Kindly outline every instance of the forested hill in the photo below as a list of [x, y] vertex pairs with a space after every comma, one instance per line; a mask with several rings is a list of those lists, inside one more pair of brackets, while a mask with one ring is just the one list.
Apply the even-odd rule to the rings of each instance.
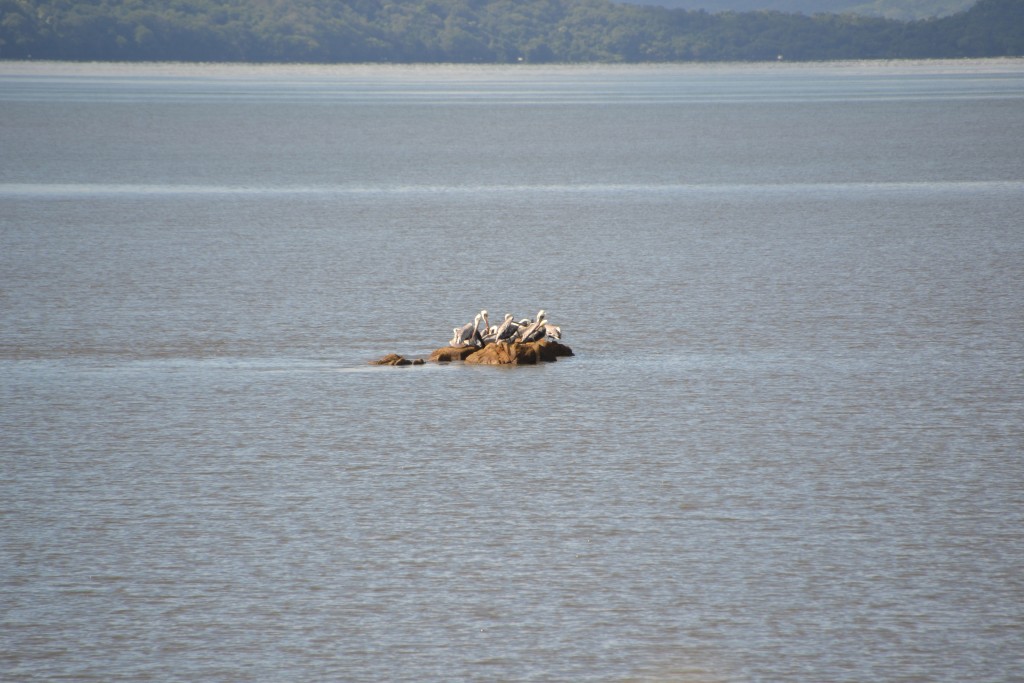
[[849, 13], [905, 20], [921, 19], [949, 15], [966, 10], [974, 4], [974, 0], [616, 0], [643, 5], [657, 5], [672, 8], [692, 10], [704, 9], [710, 12], [771, 10], [812, 15], [820, 13], [843, 14]]
[[922, 19], [934, 16], [944, 16], [964, 11], [974, 4], [974, 0], [616, 0], [637, 5], [657, 5], [679, 9], [706, 9], [711, 12], [747, 12], [764, 9], [805, 14], [866, 14], [870, 16], [883, 16], [893, 19]]
[[877, 58], [938, 58], [1024, 55], [1024, 0], [981, 0], [967, 11], [943, 18], [908, 22], [851, 15], [806, 15], [771, 12], [711, 13], [586, 0], [0, 0], [0, 59], [232, 61], [265, 62], [605, 62], [759, 60], [817, 60]]

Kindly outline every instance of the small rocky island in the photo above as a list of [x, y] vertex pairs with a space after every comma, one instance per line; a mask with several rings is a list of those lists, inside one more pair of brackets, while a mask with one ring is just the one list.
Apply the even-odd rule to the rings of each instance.
[[453, 328], [453, 336], [447, 346], [436, 349], [427, 359], [408, 359], [392, 352], [372, 364], [398, 366], [419, 365], [429, 362], [442, 362], [463, 361], [469, 364], [492, 365], [530, 365], [542, 362], [555, 362], [559, 357], [574, 356], [572, 350], [561, 342], [561, 328], [550, 323], [544, 310], [540, 310], [534, 319], [524, 318], [517, 321], [512, 313], [506, 313], [504, 320], [500, 325], [490, 326], [487, 310], [482, 310], [475, 316], [473, 321], [460, 327]]

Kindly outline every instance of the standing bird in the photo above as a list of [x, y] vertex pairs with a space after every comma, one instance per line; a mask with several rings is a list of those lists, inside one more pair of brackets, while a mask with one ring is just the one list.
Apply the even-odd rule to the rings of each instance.
[[538, 312], [536, 319], [524, 330], [520, 334], [520, 341], [525, 342], [530, 342], [539, 340], [544, 338], [545, 334], [544, 326], [546, 322], [545, 317], [545, 312], [543, 309]]
[[549, 323], [545, 323], [543, 326], [546, 336], [551, 338], [555, 340], [561, 340], [561, 331], [560, 327], [553, 325]]
[[477, 314], [472, 323], [468, 323], [459, 329], [454, 339], [455, 343], [453, 346], [482, 346], [482, 337], [478, 328], [481, 321], [481, 315]]
[[482, 337], [482, 341], [484, 346], [493, 343], [497, 341], [497, 334], [498, 326], [490, 326], [487, 330]]
[[513, 319], [514, 317], [512, 313], [506, 313], [505, 315], [504, 322], [497, 328], [496, 341], [500, 342], [504, 341], [509, 342], [513, 340], [519, 328]]

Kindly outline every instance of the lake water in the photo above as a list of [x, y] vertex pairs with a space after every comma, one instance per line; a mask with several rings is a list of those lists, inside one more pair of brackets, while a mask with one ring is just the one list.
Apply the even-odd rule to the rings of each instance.
[[[1024, 669], [1024, 59], [990, 61], [607, 67], [120, 65], [0, 62], [0, 678], [12, 681], [644, 681], [655, 682], [1022, 681]], [[481, 309], [527, 317], [544, 307], [577, 355], [548, 365], [508, 369], [457, 364], [383, 369], [367, 363], [390, 352], [425, 356]]]

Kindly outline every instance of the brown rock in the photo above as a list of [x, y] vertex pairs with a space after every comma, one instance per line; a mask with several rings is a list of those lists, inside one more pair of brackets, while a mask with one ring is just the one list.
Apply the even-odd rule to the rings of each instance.
[[479, 350], [475, 347], [470, 346], [464, 347], [453, 347], [449, 346], [436, 349], [430, 356], [428, 360], [438, 362], [462, 361]]
[[537, 354], [530, 344], [498, 342], [488, 345], [466, 359], [468, 364], [506, 365], [537, 364]]
[[539, 362], [554, 362], [558, 357], [574, 355], [570, 348], [560, 343], [543, 340], [535, 342], [521, 343], [515, 342], [510, 344], [502, 342], [491, 344], [466, 358], [466, 362], [470, 364], [509, 365], [516, 365], [535, 364]]
[[553, 362], [559, 357], [569, 357], [574, 355], [571, 348], [557, 341], [541, 340], [533, 343], [537, 348], [540, 360], [547, 362]]
[[444, 347], [434, 350], [426, 361], [422, 358], [410, 360], [398, 354], [389, 354], [371, 364], [394, 366], [421, 365], [428, 361], [444, 363], [454, 361], [463, 361], [474, 364], [501, 365], [516, 365], [535, 364], [539, 362], [553, 362], [559, 357], [574, 355], [570, 348], [558, 342], [545, 340], [526, 343], [500, 343], [490, 344], [482, 349], [470, 346], [464, 347]]
[[371, 364], [378, 365], [401, 366], [414, 364], [413, 362], [398, 354], [393, 353], [387, 355]]

